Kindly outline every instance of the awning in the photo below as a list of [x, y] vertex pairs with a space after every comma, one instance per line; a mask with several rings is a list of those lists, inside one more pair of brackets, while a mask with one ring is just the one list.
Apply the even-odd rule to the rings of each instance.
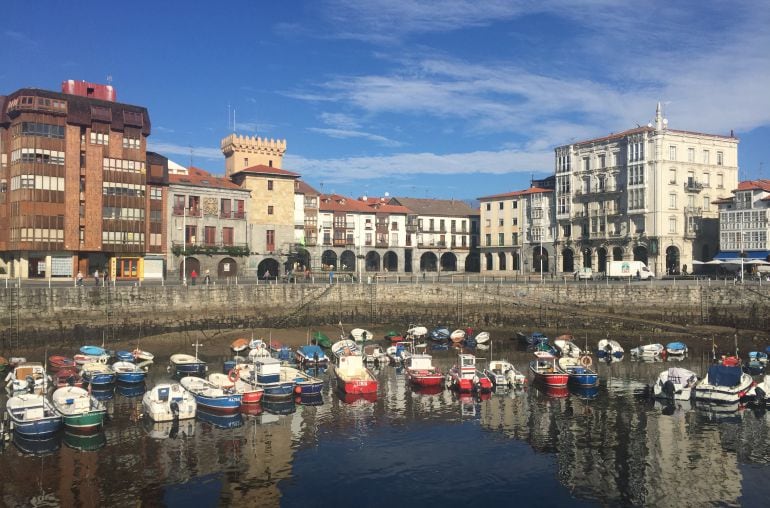
[[[722, 261], [729, 260], [733, 261], [736, 260], [740, 263], [741, 253], [738, 251], [725, 251], [718, 253], [714, 258]], [[770, 251], [746, 251], [743, 259], [746, 260], [757, 259], [762, 260], [766, 260], [770, 254]]]

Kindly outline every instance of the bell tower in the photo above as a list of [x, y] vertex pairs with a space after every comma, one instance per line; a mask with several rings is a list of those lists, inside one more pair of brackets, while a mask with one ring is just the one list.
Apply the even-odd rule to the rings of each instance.
[[248, 167], [260, 165], [282, 169], [282, 158], [286, 150], [286, 140], [277, 140], [251, 136], [241, 136], [232, 133], [221, 140], [221, 149], [225, 157], [225, 173], [227, 177]]

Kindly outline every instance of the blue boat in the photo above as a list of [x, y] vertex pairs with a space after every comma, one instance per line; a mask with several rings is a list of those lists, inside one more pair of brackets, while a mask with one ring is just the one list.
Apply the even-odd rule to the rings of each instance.
[[321, 347], [317, 345], [305, 345], [298, 348], [295, 354], [295, 358], [298, 364], [305, 366], [311, 366], [324, 365], [328, 363], [328, 358]]
[[133, 352], [121, 350], [115, 352], [115, 356], [117, 360], [117, 361], [124, 362], [130, 362], [134, 363], [135, 359]]
[[253, 365], [240, 365], [240, 379], [264, 390], [263, 399], [280, 399], [293, 397], [295, 384], [293, 379], [286, 379], [281, 374], [281, 362], [277, 359], [265, 357], [266, 358], [255, 358]]
[[668, 355], [677, 356], [683, 356], [687, 354], [688, 350], [687, 345], [682, 342], [673, 342], [666, 344], [665, 348]]
[[186, 376], [181, 379], [180, 383], [182, 387], [193, 395], [199, 408], [220, 413], [234, 413], [239, 411], [242, 403], [242, 395], [228, 391], [218, 387], [206, 380], [193, 376]]
[[202, 406], [197, 411], [196, 415], [199, 420], [210, 424], [217, 428], [226, 429], [241, 427], [243, 424], [243, 418], [240, 412], [237, 412], [229, 414], [223, 414], [204, 409]]
[[131, 384], [143, 383], [146, 376], [146, 372], [135, 364], [131, 362], [125, 362], [124, 361], [113, 363], [112, 368], [115, 373], [118, 383]]
[[322, 379], [311, 376], [305, 372], [292, 367], [281, 366], [282, 378], [287, 379], [293, 379], [295, 386], [295, 393], [299, 393], [301, 395], [309, 395], [320, 394], [323, 388], [324, 381]]
[[591, 368], [592, 362], [590, 356], [583, 356], [578, 359], [570, 357], [564, 357], [559, 359], [559, 366], [569, 374], [568, 383], [569, 385], [581, 387], [593, 387], [598, 386], [599, 380], [598, 373]]
[[26, 393], [9, 398], [6, 404], [6, 411], [16, 433], [29, 439], [45, 439], [56, 433], [62, 426], [62, 416], [45, 396], [32, 393]]
[[87, 345], [80, 348], [80, 352], [85, 355], [98, 357], [106, 354], [106, 351], [103, 347]]
[[82, 366], [81, 375], [86, 382], [94, 387], [114, 384], [116, 377], [115, 371], [110, 366], [101, 363], [91, 362]]

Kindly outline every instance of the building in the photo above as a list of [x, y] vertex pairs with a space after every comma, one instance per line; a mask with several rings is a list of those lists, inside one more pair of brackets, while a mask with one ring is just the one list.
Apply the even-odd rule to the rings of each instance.
[[409, 211], [406, 226], [405, 255], [405, 271], [438, 272], [453, 272], [476, 271], [479, 265], [479, 254], [472, 240], [477, 238], [477, 232], [472, 232], [471, 224], [478, 219], [478, 212], [462, 201], [453, 199], [447, 200], [422, 198], [392, 197], [389, 203], [406, 207]]
[[[719, 210], [719, 229], [720, 233], [719, 252], [715, 258], [723, 261], [743, 259], [745, 261], [757, 260], [770, 261], [770, 246], [768, 242], [770, 222], [770, 180], [741, 181], [733, 192], [733, 196], [714, 201]], [[708, 261], [708, 259], [703, 259], [699, 261]]]
[[[143, 277], [145, 252], [162, 253], [162, 237], [147, 238], [151, 231], [163, 232], [162, 214], [156, 213], [162, 202], [162, 191], [147, 195], [148, 182], [146, 140], [151, 131], [150, 118], [145, 107], [114, 102], [115, 90], [110, 86], [68, 81], [62, 87], [67, 93], [25, 88], [0, 97], [0, 276], [20, 278], [72, 277], [79, 271], [84, 274], [108, 271], [112, 277], [134, 279]], [[163, 168], [157, 165], [150, 173], [150, 179], [156, 186], [163, 187]]]
[[240, 268], [245, 268], [249, 256], [247, 215], [246, 211], [249, 200], [249, 190], [242, 188], [226, 178], [218, 177], [196, 167], [184, 168], [171, 163], [168, 192], [171, 205], [167, 210], [167, 247], [169, 272], [187, 281], [194, 271], [202, 281], [207, 273], [212, 280], [225, 279], [238, 276]]
[[670, 129], [658, 103], [654, 123], [599, 138], [557, 147], [555, 151], [555, 214], [557, 225], [557, 271], [572, 272], [583, 265], [603, 272], [608, 260], [642, 260], [656, 273], [677, 272], [684, 265], [692, 266], [693, 259], [711, 259], [718, 247], [718, 212], [710, 202], [738, 184], [738, 140], [734, 137]]

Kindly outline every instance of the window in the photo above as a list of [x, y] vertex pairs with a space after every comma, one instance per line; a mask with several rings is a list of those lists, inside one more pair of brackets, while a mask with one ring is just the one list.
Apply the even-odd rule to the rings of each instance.
[[671, 168], [669, 171], [669, 184], [676, 184], [676, 174], [677, 172], [675, 168]]
[[267, 210], [267, 214], [269, 215], [273, 215], [274, 209], [273, 205], [268, 205]]
[[670, 217], [669, 218], [669, 233], [672, 234], [676, 234], [677, 232], [677, 218], [674, 216]]
[[710, 151], [708, 150], [703, 150], [703, 163], [706, 164], [710, 164]]
[[267, 180], [267, 190], [273, 191], [273, 180]]
[[688, 162], [695, 162], [695, 149], [693, 148], [688, 148]]
[[275, 231], [273, 230], [267, 230], [266, 233], [266, 250], [271, 252], [275, 250]]
[[676, 161], [677, 159], [677, 157], [676, 146], [671, 145], [673, 146], [669, 146], [669, 160]]
[[724, 159], [723, 152], [719, 151], [717, 153], [717, 164], [718, 166], [722, 166], [724, 162]]

